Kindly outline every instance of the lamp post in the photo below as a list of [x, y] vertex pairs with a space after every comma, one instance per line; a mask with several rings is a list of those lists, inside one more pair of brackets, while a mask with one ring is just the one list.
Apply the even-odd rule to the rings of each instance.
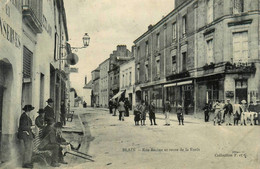
[[[74, 53], [68, 53], [64, 56], [63, 56], [62, 52], [60, 53], [62, 57], [59, 57], [59, 75], [60, 79], [59, 88], [59, 99], [60, 97], [58, 104], [58, 109], [60, 108], [61, 94], [62, 83], [61, 66], [61, 61], [63, 60], [67, 60], [67, 61], [69, 65], [73, 65], [77, 64], [78, 60], [78, 56]], [[83, 42], [83, 46], [81, 47], [69, 47], [76, 52], [79, 50], [77, 49], [83, 49], [89, 46], [90, 38], [88, 34], [89, 33], [85, 33], [82, 39]], [[68, 46], [68, 44], [65, 45], [61, 44], [60, 49], [61, 50], [65, 48], [65, 50]], [[68, 112], [70, 111], [70, 107], [68, 107]], [[62, 58], [65, 57], [64, 59]], [[66, 90], [69, 91], [71, 90]], [[57, 118], [56, 121], [58, 120]], [[69, 87], [70, 89], [70, 86]]]

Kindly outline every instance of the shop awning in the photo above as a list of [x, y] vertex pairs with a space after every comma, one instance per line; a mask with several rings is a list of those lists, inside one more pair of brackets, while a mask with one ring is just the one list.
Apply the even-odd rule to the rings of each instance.
[[115, 99], [121, 96], [126, 90], [122, 91], [120, 91], [115, 95], [110, 99]]
[[189, 81], [182, 81], [182, 82], [167, 84], [163, 86], [166, 87], [178, 86], [190, 84], [192, 84], [192, 80], [187, 80]]

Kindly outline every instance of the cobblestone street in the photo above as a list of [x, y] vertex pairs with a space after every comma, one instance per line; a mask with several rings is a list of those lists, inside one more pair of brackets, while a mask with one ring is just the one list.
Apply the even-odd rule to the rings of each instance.
[[133, 115], [125, 118], [125, 121], [119, 121], [117, 116], [111, 116], [107, 110], [103, 109], [95, 109], [89, 108], [85, 109], [79, 108], [76, 111], [80, 116], [84, 125], [85, 135], [82, 146], [80, 150], [93, 156], [94, 162], [90, 162], [77, 158], [67, 157], [64, 159], [70, 163], [67, 165], [63, 165], [64, 168], [105, 168], [160, 168], [192, 168], [203, 169], [202, 162], [206, 168], [222, 168], [255, 169], [259, 163], [259, 130], [259, 126], [213, 126], [212, 123], [205, 123], [201, 120], [190, 117], [185, 118], [185, 126], [178, 126], [175, 113], [171, 115], [171, 126], [164, 126], [163, 115], [158, 113], [157, 126], [151, 126], [147, 120], [146, 126], [134, 126]]

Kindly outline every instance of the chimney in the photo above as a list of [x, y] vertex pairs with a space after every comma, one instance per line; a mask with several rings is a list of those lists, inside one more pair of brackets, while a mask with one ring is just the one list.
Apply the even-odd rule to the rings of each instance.
[[87, 85], [87, 74], [85, 77], [85, 85]]

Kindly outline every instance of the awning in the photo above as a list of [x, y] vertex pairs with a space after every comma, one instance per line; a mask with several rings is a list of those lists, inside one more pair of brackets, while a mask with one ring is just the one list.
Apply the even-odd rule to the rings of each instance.
[[182, 82], [167, 84], [163, 86], [166, 87], [178, 86], [190, 84], [192, 84], [192, 80], [187, 80], [189, 81], [182, 81]]
[[110, 99], [115, 99], [121, 96], [126, 90], [122, 91], [120, 91], [115, 95]]
[[176, 86], [178, 84], [176, 83], [172, 83], [170, 84], [164, 85], [164, 87], [169, 87]]

